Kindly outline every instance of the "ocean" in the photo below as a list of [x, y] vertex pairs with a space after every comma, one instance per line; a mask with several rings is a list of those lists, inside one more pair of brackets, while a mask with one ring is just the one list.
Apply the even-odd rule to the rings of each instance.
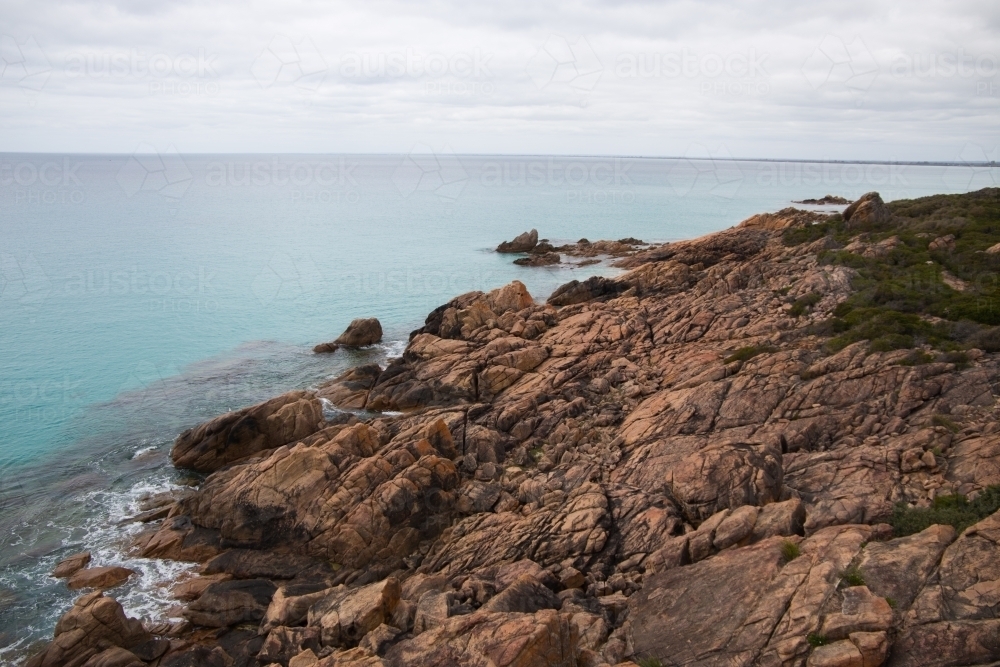
[[[403, 155], [185, 155], [147, 148], [134, 155], [0, 155], [0, 535], [0, 663], [16, 662], [36, 649], [77, 594], [47, 575], [63, 556], [91, 549], [96, 565], [122, 564], [140, 573], [113, 593], [131, 614], [151, 621], [177, 615], [167, 584], [192, 566], [133, 558], [124, 549], [137, 526], [120, 520], [137, 513], [143, 496], [196, 481], [169, 465], [169, 446], [180, 431], [221, 413], [335, 376], [351, 365], [396, 357], [429, 311], [464, 291], [492, 289], [518, 278], [540, 299], [566, 281], [618, 272], [608, 265], [525, 268], [492, 251], [497, 244], [533, 227], [553, 243], [634, 237], [649, 241], [679, 240], [726, 228], [757, 212], [779, 210], [797, 200], [831, 194], [852, 198], [877, 189], [886, 201], [1000, 185], [1000, 169], [984, 167], [590, 157], [468, 156], [427, 150]], [[370, 349], [314, 356], [312, 345], [334, 339], [353, 317], [379, 317], [386, 339]]]

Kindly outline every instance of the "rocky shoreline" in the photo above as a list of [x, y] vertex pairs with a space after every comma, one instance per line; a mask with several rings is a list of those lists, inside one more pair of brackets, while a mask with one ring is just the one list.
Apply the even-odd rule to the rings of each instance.
[[[867, 283], [865, 260], [889, 262], [911, 244], [949, 275], [949, 252], [976, 252], [992, 263], [1000, 233], [905, 235], [910, 210], [933, 222], [944, 204], [887, 205], [873, 192], [835, 216], [792, 209], [754, 216], [736, 227], [691, 241], [652, 246], [633, 239], [558, 247], [565, 254], [615, 256], [625, 275], [568, 282], [540, 305], [518, 281], [493, 291], [464, 294], [434, 310], [388, 367], [359, 366], [313, 390], [295, 390], [182, 432], [171, 453], [175, 465], [208, 475], [196, 490], [151, 501], [134, 549], [144, 557], [200, 562], [200, 575], [175, 583], [182, 621], [145, 627], [100, 588], [81, 597], [57, 624], [54, 641], [26, 665], [86, 667], [476, 665], [488, 666], [723, 665], [901, 666], [989, 664], [1000, 660], [1000, 516], [987, 501], [1000, 480], [1000, 359], [988, 325], [970, 323], [962, 346], [918, 329], [863, 334], [844, 307]], [[82, 553], [59, 574], [111, 588], [122, 572], [91, 572]], [[976, 217], [996, 215], [997, 190], [962, 195]], [[360, 320], [355, 332], [316, 351], [327, 352], [382, 334]], [[549, 255], [534, 231], [505, 245], [507, 251]], [[921, 511], [941, 510], [940, 521], [902, 530]], [[935, 332], [948, 325], [940, 316], [908, 312]], [[333, 420], [324, 415], [324, 401], [341, 410]]]

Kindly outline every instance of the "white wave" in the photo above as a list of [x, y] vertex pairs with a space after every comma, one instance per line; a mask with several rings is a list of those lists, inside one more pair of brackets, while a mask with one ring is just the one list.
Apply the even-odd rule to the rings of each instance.
[[133, 459], [137, 459], [146, 454], [153, 451], [157, 450], [159, 446], [155, 445], [153, 446], [141, 447], [135, 451], [131, 458]]

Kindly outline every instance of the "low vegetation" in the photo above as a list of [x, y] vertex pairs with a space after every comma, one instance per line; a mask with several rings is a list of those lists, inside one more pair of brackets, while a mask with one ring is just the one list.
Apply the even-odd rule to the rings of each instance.
[[801, 551], [799, 546], [796, 542], [789, 540], [784, 540], [781, 545], [781, 553], [785, 563], [790, 562], [801, 555]]
[[825, 645], [829, 643], [828, 639], [824, 636], [816, 633], [810, 633], [807, 637], [807, 642], [813, 647], [817, 647]]
[[769, 346], [746, 346], [740, 348], [724, 359], [724, 363], [728, 364], [737, 361], [744, 362], [762, 354], [775, 352], [777, 349]]
[[639, 658], [636, 663], [641, 667], [662, 667], [663, 663], [659, 658], [649, 657]]
[[848, 587], [860, 586], [864, 586], [866, 582], [860, 569], [855, 565], [851, 565], [844, 571], [840, 573], [842, 582]]
[[892, 526], [896, 536], [903, 536], [917, 533], [935, 524], [952, 525], [959, 532], [1000, 510], [1000, 485], [994, 485], [986, 488], [972, 500], [961, 494], [943, 495], [936, 497], [930, 507], [923, 508], [911, 507], [902, 502], [895, 507], [889, 522]]
[[[822, 263], [851, 267], [856, 271], [854, 294], [839, 305], [818, 332], [833, 336], [829, 345], [833, 352], [860, 340], [869, 340], [873, 351], [906, 349], [925, 344], [947, 352], [971, 347], [1000, 352], [1000, 253], [985, 252], [1000, 241], [1000, 188], [990, 188], [962, 195], [940, 195], [888, 203], [894, 217], [887, 223], [849, 226], [838, 214], [825, 222], [786, 230], [783, 241], [789, 246], [826, 239], [827, 249], [818, 254]], [[866, 257], [844, 249], [855, 237], [871, 245], [894, 237], [899, 241], [887, 245], [879, 256]]]

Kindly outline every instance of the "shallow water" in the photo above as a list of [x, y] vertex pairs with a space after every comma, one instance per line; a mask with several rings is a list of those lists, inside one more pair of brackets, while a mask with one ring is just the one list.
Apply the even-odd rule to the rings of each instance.
[[[456, 156], [176, 156], [0, 155], [0, 372], [0, 532], [0, 663], [14, 660], [51, 632], [56, 620], [75, 596], [47, 575], [59, 559], [84, 548], [93, 551], [95, 564], [123, 564], [141, 573], [114, 593], [131, 613], [148, 619], [169, 617], [172, 603], [164, 585], [188, 566], [127, 558], [123, 547], [137, 526], [118, 522], [136, 512], [141, 495], [192, 481], [169, 465], [169, 446], [180, 431], [214, 415], [334, 376], [349, 366], [399, 355], [407, 335], [436, 306], [471, 288], [488, 290], [518, 278], [539, 298], [570, 279], [616, 272], [610, 266], [523, 268], [490, 250], [501, 241], [533, 227], [553, 242], [630, 237], [659, 241], [693, 237], [733, 225], [753, 213], [784, 208], [793, 200], [832, 194], [851, 198], [874, 189], [890, 200], [997, 185], [999, 171], [970, 168], [594, 158]], [[385, 344], [357, 352], [312, 355], [312, 344], [333, 339], [353, 317], [378, 316], [386, 329]]]

